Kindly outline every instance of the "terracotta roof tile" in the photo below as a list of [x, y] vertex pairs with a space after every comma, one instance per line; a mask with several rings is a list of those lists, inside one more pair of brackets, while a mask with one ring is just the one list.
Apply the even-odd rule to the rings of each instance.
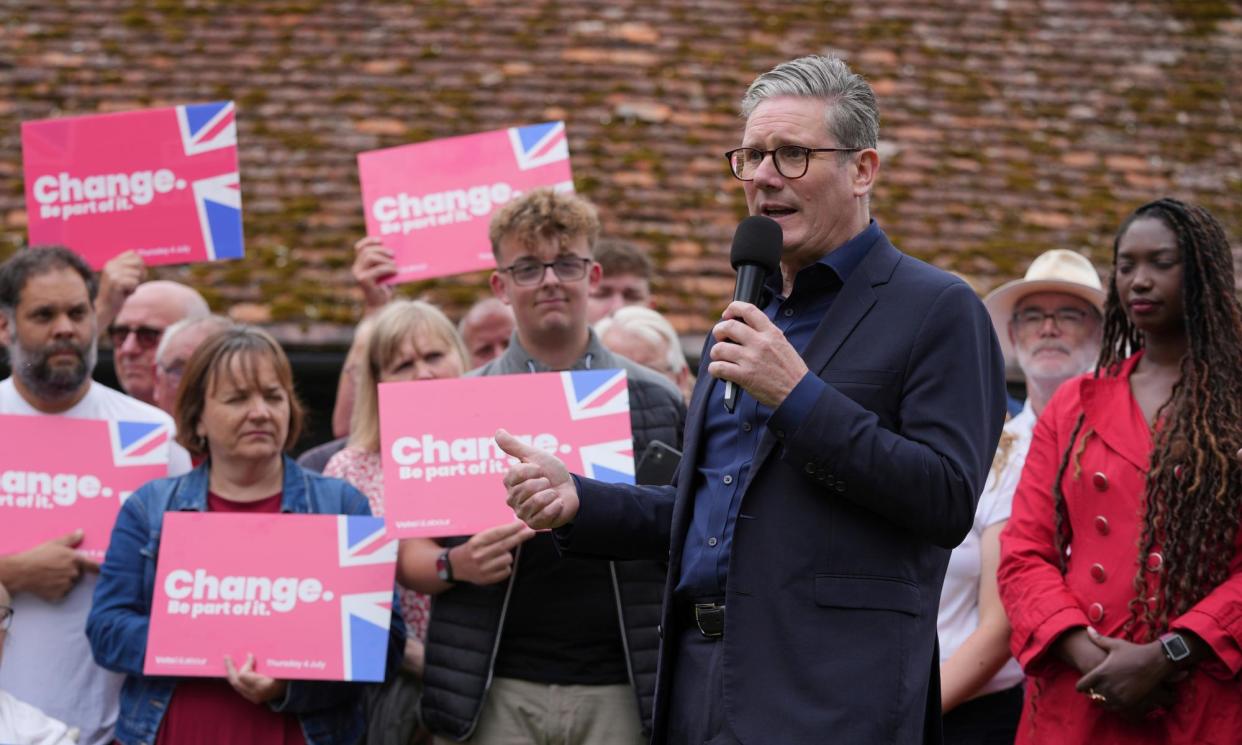
[[[350, 247], [363, 230], [355, 155], [359, 151], [555, 118], [566, 119], [577, 187], [599, 204], [607, 233], [648, 246], [660, 271], [656, 284], [662, 306], [682, 333], [703, 333], [733, 291], [727, 253], [733, 227], [745, 211], [742, 189], [726, 172], [721, 154], [738, 140], [737, 100], [752, 76], [791, 56], [835, 50], [870, 79], [881, 99], [883, 171], [872, 203], [875, 216], [903, 250], [969, 276], [983, 290], [1019, 274], [1034, 255], [1053, 246], [1079, 249], [1104, 263], [1117, 222], [1136, 204], [1166, 193], [1205, 204], [1221, 219], [1236, 244], [1242, 243], [1242, 144], [1236, 103], [1242, 90], [1232, 70], [1242, 56], [1242, 9], [1234, 2], [1043, 0], [845, 2], [583, 0], [572, 4], [523, 5], [491, 0], [422, 3], [283, 0], [261, 3], [74, 0], [0, 7], [0, 256], [26, 240], [18, 125], [21, 120], [233, 97], [237, 102], [248, 257], [243, 262], [161, 270], [156, 274], [202, 283], [216, 308], [271, 325], [282, 338], [320, 344], [344, 338], [361, 302], [348, 274]], [[401, 292], [431, 297], [458, 313], [484, 285], [483, 273], [413, 284]]]

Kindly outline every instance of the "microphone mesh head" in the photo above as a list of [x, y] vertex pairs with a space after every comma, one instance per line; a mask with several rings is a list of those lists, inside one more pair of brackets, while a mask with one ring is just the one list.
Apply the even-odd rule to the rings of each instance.
[[741, 221], [736, 229], [732, 244], [730, 259], [735, 270], [744, 264], [759, 265], [767, 275], [775, 273], [779, 266], [784, 233], [776, 221], [768, 217], [756, 215], [748, 217]]

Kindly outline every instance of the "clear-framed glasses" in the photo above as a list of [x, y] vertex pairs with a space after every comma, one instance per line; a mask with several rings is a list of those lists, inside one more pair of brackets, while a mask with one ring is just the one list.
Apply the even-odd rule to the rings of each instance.
[[1064, 307], [1051, 312], [1046, 312], [1037, 308], [1028, 308], [1014, 313], [1013, 322], [1020, 331], [1031, 331], [1042, 328], [1047, 319], [1052, 319], [1055, 326], [1062, 330], [1080, 328], [1084, 325], [1089, 314], [1083, 309], [1071, 307]]
[[532, 258], [519, 259], [507, 267], [501, 268], [500, 271], [509, 273], [517, 285], [539, 285], [546, 273], [547, 268], [551, 267], [557, 278], [562, 281], [569, 282], [580, 280], [585, 277], [592, 259], [573, 255], [562, 255], [550, 262], [542, 262]]
[[14, 609], [8, 606], [0, 606], [0, 631], [8, 631], [11, 626], [13, 617], [15, 612]]
[[743, 181], [751, 181], [764, 159], [770, 155], [774, 160], [775, 168], [782, 177], [789, 179], [799, 179], [807, 172], [812, 154], [828, 152], [857, 152], [862, 148], [812, 148], [796, 145], [785, 145], [772, 150], [765, 150], [743, 147], [725, 152], [733, 177]]

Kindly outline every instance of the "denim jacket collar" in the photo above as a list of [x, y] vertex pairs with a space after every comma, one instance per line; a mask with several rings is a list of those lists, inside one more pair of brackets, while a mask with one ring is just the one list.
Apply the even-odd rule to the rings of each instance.
[[[169, 509], [179, 511], [206, 511], [209, 485], [210, 459], [207, 459], [180, 480], [175, 493], [169, 503]], [[300, 468], [294, 467], [296, 462], [285, 453], [282, 457], [283, 474], [281, 512], [292, 513], [305, 513], [309, 511], [309, 504], [307, 498], [306, 475]]]

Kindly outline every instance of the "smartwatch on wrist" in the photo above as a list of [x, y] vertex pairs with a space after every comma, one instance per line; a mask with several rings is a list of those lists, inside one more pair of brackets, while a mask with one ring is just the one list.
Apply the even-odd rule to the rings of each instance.
[[436, 571], [439, 579], [446, 582], [455, 582], [453, 570], [449, 555], [450, 549], [446, 548], [439, 555], [436, 560]]
[[1174, 632], [1170, 632], [1160, 636], [1159, 641], [1166, 657], [1175, 664], [1178, 664], [1190, 657], [1191, 653], [1189, 646], [1181, 634]]

